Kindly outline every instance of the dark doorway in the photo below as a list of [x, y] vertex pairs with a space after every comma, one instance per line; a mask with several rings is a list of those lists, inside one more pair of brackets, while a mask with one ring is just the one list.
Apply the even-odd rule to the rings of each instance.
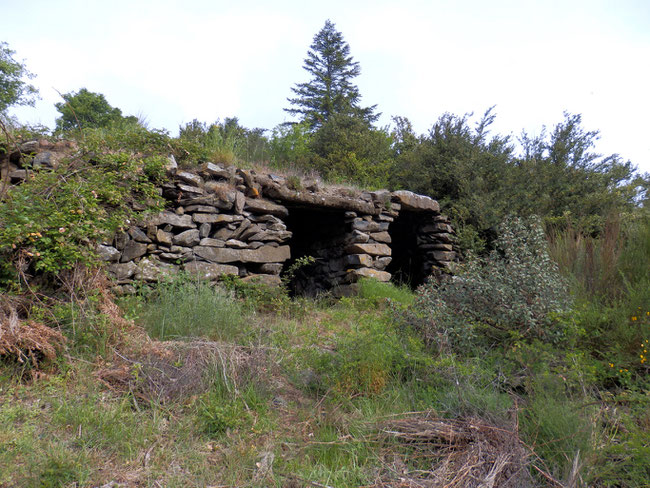
[[[290, 212], [285, 221], [287, 228], [294, 234], [288, 243], [291, 249], [291, 258], [285, 265], [284, 270], [285, 276], [290, 269], [289, 284], [290, 294], [297, 295], [315, 296], [320, 293], [328, 291], [341, 283], [345, 274], [343, 262], [343, 254], [347, 236], [344, 211], [333, 210], [311, 207], [291, 206], [285, 204]], [[309, 255], [314, 259], [313, 263], [293, 269], [298, 260]]]
[[418, 230], [421, 224], [422, 219], [417, 213], [405, 211], [402, 211], [390, 225], [388, 231], [391, 237], [392, 260], [386, 270], [392, 274], [392, 281], [401, 284], [407, 284], [413, 289], [424, 283], [429, 271], [425, 269], [425, 261], [418, 244]]

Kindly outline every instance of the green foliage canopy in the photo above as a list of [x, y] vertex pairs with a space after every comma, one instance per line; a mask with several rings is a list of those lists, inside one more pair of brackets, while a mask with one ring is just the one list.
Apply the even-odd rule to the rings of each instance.
[[0, 114], [4, 114], [10, 106], [17, 105], [33, 105], [37, 91], [35, 87], [24, 81], [25, 78], [32, 78], [33, 76], [26, 68], [24, 64], [15, 60], [12, 56], [16, 53], [9, 48], [7, 42], [0, 42]]
[[404, 188], [429, 195], [439, 200], [444, 209], [453, 219], [459, 233], [462, 248], [480, 250], [495, 238], [496, 225], [509, 213], [525, 216], [538, 215], [546, 222], [566, 221], [586, 232], [599, 232], [610, 212], [628, 212], [640, 203], [647, 180], [637, 174], [633, 165], [616, 155], [604, 157], [593, 152], [598, 131], [587, 131], [582, 127], [580, 115], [565, 114], [564, 120], [557, 124], [548, 135], [545, 130], [538, 136], [532, 137], [524, 133], [520, 139], [521, 153], [517, 155], [516, 146], [509, 136], [489, 135], [489, 129], [495, 118], [490, 108], [473, 127], [469, 115], [460, 117], [449, 113], [441, 116], [427, 135], [417, 136], [406, 118], [397, 118], [394, 132], [396, 161], [390, 176], [390, 187]]
[[56, 103], [55, 106], [61, 115], [56, 121], [56, 132], [64, 131], [81, 128], [98, 128], [107, 127], [124, 122], [134, 124], [138, 122], [137, 117], [133, 116], [123, 117], [121, 109], [110, 106], [103, 94], [91, 92], [85, 88], [81, 88], [78, 92], [71, 92], [62, 95], [64, 102]]

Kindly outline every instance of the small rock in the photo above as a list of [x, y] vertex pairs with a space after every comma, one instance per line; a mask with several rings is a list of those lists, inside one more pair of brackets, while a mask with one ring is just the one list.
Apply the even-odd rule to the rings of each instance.
[[195, 174], [188, 172], [177, 172], [176, 177], [194, 186], [198, 187], [202, 187], [204, 183], [203, 179], [199, 176]]
[[117, 281], [122, 281], [127, 280], [133, 276], [137, 267], [135, 263], [133, 261], [126, 263], [119, 263], [111, 264], [108, 268], [108, 272], [114, 276]]
[[392, 239], [390, 235], [387, 231], [382, 231], [384, 232], [381, 232], [370, 234], [370, 238], [377, 242], [387, 243], [391, 243]]
[[40, 148], [39, 141], [35, 140], [32, 140], [21, 144], [20, 148], [20, 152], [26, 154], [37, 152]]
[[199, 236], [202, 238], [206, 238], [210, 235], [211, 229], [211, 224], [209, 223], [202, 223], [199, 229]]
[[199, 244], [200, 246], [217, 247], [224, 247], [225, 245], [225, 240], [212, 238], [204, 238], [200, 240]]
[[172, 237], [172, 243], [180, 246], [191, 247], [199, 243], [200, 239], [200, 235], [199, 230], [195, 229], [190, 229]]
[[230, 239], [225, 242], [226, 247], [228, 247], [238, 249], [244, 249], [248, 247], [248, 245], [244, 242], [234, 239]]
[[120, 252], [114, 247], [100, 244], [97, 248], [98, 255], [102, 260], [110, 262], [117, 262], [120, 258]]
[[120, 262], [123, 263], [134, 260], [139, 257], [144, 255], [147, 251], [147, 244], [134, 241], [129, 241], [124, 250], [120, 259]]
[[174, 175], [177, 171], [178, 165], [173, 155], [169, 155], [165, 167], [166, 172], [170, 175]]
[[145, 234], [143, 230], [138, 227], [131, 227], [128, 232], [132, 239], [139, 242], [151, 243], [152, 242], [150, 238]]
[[171, 245], [173, 236], [170, 232], [167, 232], [161, 229], [158, 229], [156, 233], [156, 239], [159, 243], [167, 245]]

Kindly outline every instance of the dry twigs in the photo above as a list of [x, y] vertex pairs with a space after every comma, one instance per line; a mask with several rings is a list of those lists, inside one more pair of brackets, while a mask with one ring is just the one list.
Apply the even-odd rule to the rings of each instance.
[[425, 463], [428, 469], [419, 469], [407, 468], [403, 460], [399, 461], [399, 469], [389, 469], [373, 487], [400, 488], [415, 487], [438, 488], [486, 488], [525, 487], [535, 485], [527, 468], [530, 452], [521, 442], [516, 431], [490, 424], [476, 418], [458, 419], [441, 419], [430, 413], [423, 413], [412, 417], [386, 421], [380, 427], [380, 431], [385, 438], [396, 439], [410, 448], [411, 454], [404, 460], [411, 461], [417, 458], [420, 464]]
[[65, 340], [62, 334], [57, 330], [49, 327], [37, 321], [25, 319], [29, 306], [26, 300], [19, 297], [10, 297], [6, 295], [0, 295], [0, 356], [10, 358], [20, 363], [28, 363], [36, 368], [43, 359], [52, 360], [56, 357], [57, 352], [62, 346]]

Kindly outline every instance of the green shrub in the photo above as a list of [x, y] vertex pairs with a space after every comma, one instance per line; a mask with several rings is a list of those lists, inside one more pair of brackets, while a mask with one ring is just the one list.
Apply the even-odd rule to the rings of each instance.
[[411, 315], [411, 320], [420, 330], [428, 342], [466, 354], [476, 346], [489, 347], [493, 345], [537, 338], [547, 342], [559, 343], [567, 338], [567, 321], [553, 321], [553, 315], [567, 310], [571, 302], [565, 281], [557, 271], [557, 267], [550, 259], [544, 234], [537, 219], [525, 220], [511, 217], [500, 228], [495, 251], [485, 258], [470, 258], [457, 276], [449, 277], [441, 283], [431, 281], [420, 288]]
[[182, 152], [173, 145], [173, 141], [165, 130], [149, 130], [138, 124], [130, 123], [126, 124], [118, 124], [103, 128], [88, 128], [69, 132], [65, 135], [75, 138], [85, 153], [122, 152], [127, 152], [134, 155], [143, 155], [147, 156], [158, 155], [166, 156], [172, 151], [182, 156]]
[[139, 158], [127, 153], [95, 155], [90, 166], [83, 159], [72, 159], [62, 162], [56, 170], [31, 173], [31, 178], [22, 185], [12, 188], [0, 204], [0, 254], [4, 268], [0, 272], [6, 282], [16, 276], [17, 270], [43, 272], [57, 274], [78, 264], [94, 267], [100, 263], [95, 250], [96, 242], [109, 238], [130, 219], [137, 219], [141, 213], [134, 208], [159, 209], [162, 201], [155, 191], [155, 183], [162, 173], [164, 161], [158, 157]]

